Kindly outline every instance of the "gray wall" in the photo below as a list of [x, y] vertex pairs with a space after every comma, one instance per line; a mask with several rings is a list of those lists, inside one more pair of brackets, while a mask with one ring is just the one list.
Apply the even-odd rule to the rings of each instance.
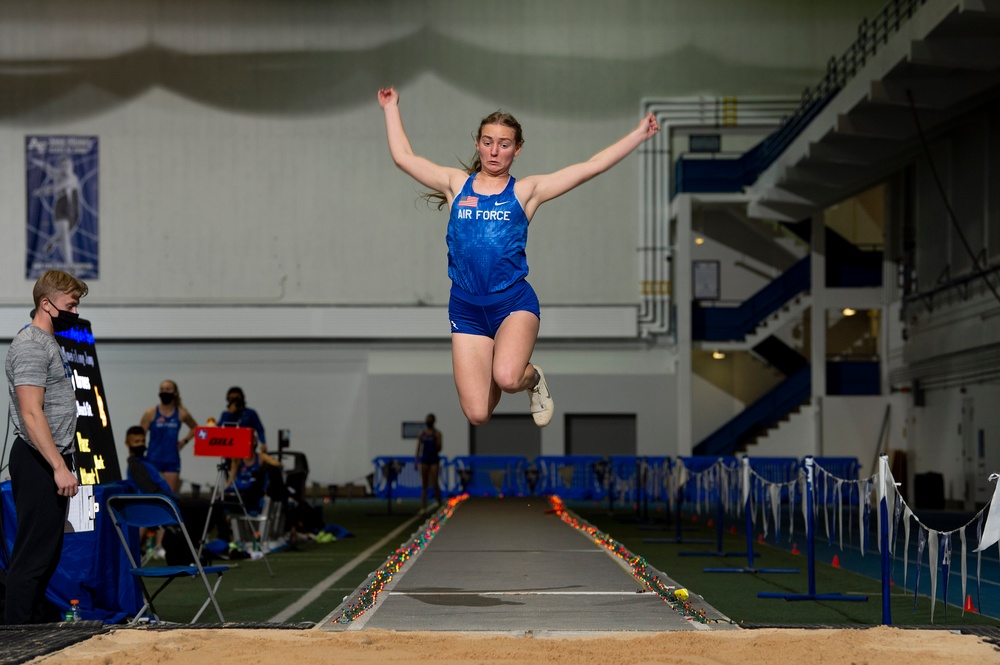
[[[24, 135], [69, 133], [100, 136], [100, 274], [83, 306], [158, 306], [216, 311], [221, 320], [237, 308], [267, 309], [273, 305], [445, 305], [449, 285], [445, 274], [444, 215], [417, 202], [418, 188], [391, 165], [374, 91], [387, 83], [400, 89], [404, 121], [416, 151], [448, 165], [470, 157], [478, 119], [501, 106], [521, 119], [527, 139], [514, 175], [545, 172], [588, 157], [635, 126], [642, 98], [796, 95], [821, 77], [831, 55], [840, 54], [882, 0], [817, 1], [515, 1], [498, 6], [467, 2], [279, 0], [249, 3], [230, 0], [166, 3], [149, 0], [5, 0], [0, 13], [0, 215], [0, 307], [26, 308], [31, 284], [24, 279]], [[219, 412], [226, 387], [241, 384], [274, 440], [278, 428], [292, 429], [293, 446], [309, 453], [313, 479], [322, 483], [362, 479], [374, 455], [410, 451], [411, 443], [399, 440], [399, 423], [436, 411], [448, 454], [467, 448], [466, 425], [457, 407], [447, 348], [408, 341], [404, 325], [393, 348], [357, 340], [254, 342], [97, 342], [117, 439], [155, 401], [158, 382], [172, 377], [199, 421]], [[545, 305], [635, 305], [639, 298], [637, 157], [633, 156], [603, 176], [538, 212], [528, 250], [532, 282]], [[562, 412], [636, 412], [639, 454], [672, 454], [678, 400], [669, 345], [615, 344], [540, 345], [538, 352]], [[543, 453], [563, 453], [563, 425], [559, 418], [543, 432]], [[212, 462], [184, 458], [184, 479], [211, 482]], [[504, 397], [499, 412], [521, 412], [525, 396]], [[184, 324], [167, 322], [175, 339], [185, 339]]]
[[[970, 278], [962, 287], [942, 290], [931, 297], [911, 298], [889, 323], [895, 330], [889, 355], [893, 387], [919, 382], [923, 390], [923, 406], [916, 403], [911, 392], [902, 429], [910, 457], [910, 470], [939, 472], [945, 475], [945, 498], [959, 504], [968, 496], [981, 505], [988, 500], [993, 487], [985, 479], [1000, 468], [1000, 416], [994, 406], [1000, 398], [1000, 306], [994, 294], [976, 274], [972, 254], [978, 258], [981, 266], [996, 266], [1000, 257], [1000, 164], [994, 157], [1000, 144], [1000, 104], [994, 99], [957, 120], [947, 129], [929, 138], [929, 157], [922, 151], [913, 158], [911, 185], [893, 181], [897, 200], [893, 223], [887, 230], [890, 242], [887, 258], [904, 263], [904, 220], [909, 213], [915, 251], [906, 269], [915, 278], [918, 292], [926, 294], [955, 279]], [[984, 432], [986, 462], [981, 470], [975, 451], [963, 450], [963, 428]], [[963, 401], [972, 400], [972, 416], [963, 422]], [[902, 295], [894, 279], [886, 284], [894, 299]], [[955, 217], [949, 215], [943, 196], [947, 198]], [[933, 172], [937, 172], [943, 192], [939, 188]], [[996, 289], [996, 273], [989, 278]]]
[[[642, 97], [796, 94], [819, 79], [830, 56], [845, 49], [859, 21], [879, 2], [637, 2], [509, 2], [488, 11], [474, 2], [207, 1], [164, 4], [150, 0], [6, 0], [0, 30], [0, 60], [8, 67], [0, 85], [0, 221], [12, 240], [0, 246], [0, 302], [24, 298], [22, 232], [24, 216], [23, 135], [30, 133], [76, 133], [100, 136], [101, 277], [90, 303], [248, 304], [291, 303], [383, 304], [446, 303], [444, 215], [417, 203], [418, 187], [390, 164], [376, 89], [393, 84], [401, 91], [403, 117], [415, 150], [436, 161], [455, 165], [473, 155], [472, 133], [479, 119], [499, 106], [517, 115], [527, 139], [514, 175], [549, 171], [586, 158], [635, 127]], [[543, 208], [534, 221], [529, 253], [533, 282], [547, 304], [636, 302], [637, 161], [634, 156], [603, 177]]]

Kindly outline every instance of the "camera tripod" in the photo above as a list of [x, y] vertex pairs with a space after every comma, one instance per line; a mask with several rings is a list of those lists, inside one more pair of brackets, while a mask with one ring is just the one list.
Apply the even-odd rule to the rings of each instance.
[[[228, 482], [228, 471], [231, 461], [227, 458], [221, 458], [217, 466], [217, 477], [212, 493], [203, 531], [197, 553], [200, 559], [211, 523], [211, 517], [217, 503], [222, 507], [225, 488]], [[232, 490], [236, 497], [242, 512], [242, 518], [250, 528], [254, 551], [259, 551], [271, 577], [274, 574], [267, 556], [265, 544], [261, 540], [260, 530], [255, 526], [265, 523], [268, 515], [251, 516], [247, 510], [238, 488], [234, 485]]]

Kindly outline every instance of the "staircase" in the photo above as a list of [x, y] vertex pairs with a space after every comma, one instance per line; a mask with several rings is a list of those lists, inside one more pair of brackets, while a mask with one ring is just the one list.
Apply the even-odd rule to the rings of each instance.
[[756, 456], [770, 457], [778, 454], [802, 457], [814, 454], [812, 443], [815, 439], [815, 417], [816, 409], [814, 405], [806, 403], [790, 413], [775, 427], [768, 430], [753, 442], [746, 445], [744, 452], [751, 457]]
[[740, 448], [751, 443], [764, 433], [778, 424], [788, 414], [799, 407], [809, 399], [811, 392], [811, 371], [808, 364], [753, 403], [694, 447], [693, 455], [731, 455]]
[[[692, 308], [692, 340], [717, 343], [741, 341], [751, 347], [760, 342], [765, 335], [762, 331], [749, 343], [746, 338], [764, 324], [775, 325], [785, 317], [789, 321], [795, 308], [800, 313], [808, 305], [806, 293], [810, 285], [810, 256], [801, 260], [737, 307], [707, 307], [696, 301]], [[769, 321], [775, 313], [778, 317]], [[797, 303], [793, 302], [796, 298], [801, 300]], [[720, 348], [713, 343], [712, 348]]]
[[757, 323], [755, 327], [740, 339], [715, 341], [695, 340], [695, 347], [703, 350], [742, 351], [752, 351], [761, 355], [756, 348], [787, 325], [800, 321], [803, 314], [812, 304], [812, 296], [807, 292], [801, 292]]

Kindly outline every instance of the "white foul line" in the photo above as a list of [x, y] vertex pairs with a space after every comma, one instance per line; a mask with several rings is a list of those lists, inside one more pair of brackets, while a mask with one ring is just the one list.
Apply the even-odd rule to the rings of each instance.
[[397, 596], [415, 597], [424, 596], [540, 596], [548, 595], [557, 596], [620, 596], [641, 598], [653, 595], [647, 592], [639, 593], [635, 591], [479, 591], [464, 591], [460, 592], [450, 591], [435, 592], [430, 590], [422, 592], [393, 592], [392, 595]]

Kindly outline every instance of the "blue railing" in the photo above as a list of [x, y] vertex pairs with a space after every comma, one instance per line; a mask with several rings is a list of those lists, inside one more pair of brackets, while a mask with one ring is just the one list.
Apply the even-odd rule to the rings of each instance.
[[692, 334], [694, 340], [717, 341], [742, 340], [764, 320], [795, 297], [810, 288], [810, 258], [808, 255], [737, 307], [705, 307], [696, 302], [692, 309]]
[[870, 20], [866, 18], [859, 23], [856, 38], [842, 56], [830, 58], [824, 77], [814, 86], [803, 91], [801, 104], [797, 110], [783, 122], [781, 126], [742, 156], [734, 159], [696, 159], [683, 156], [676, 163], [672, 195], [683, 192], [735, 192], [753, 184], [762, 172], [775, 161], [839, 92], [913, 15], [927, 0], [891, 0]]
[[733, 454], [739, 446], [750, 438], [774, 426], [786, 415], [803, 404], [811, 395], [811, 371], [808, 366], [788, 378], [695, 446], [694, 451], [697, 455], [707, 455], [712, 456]]

